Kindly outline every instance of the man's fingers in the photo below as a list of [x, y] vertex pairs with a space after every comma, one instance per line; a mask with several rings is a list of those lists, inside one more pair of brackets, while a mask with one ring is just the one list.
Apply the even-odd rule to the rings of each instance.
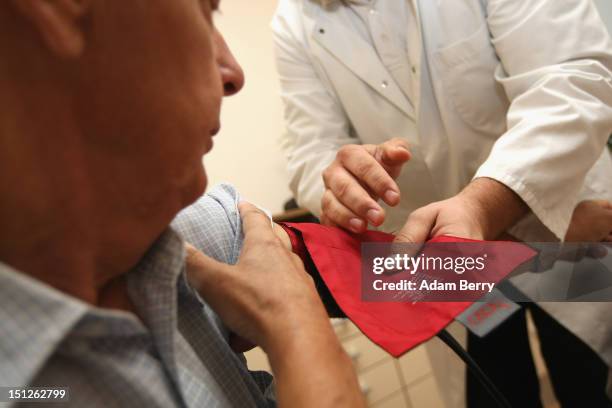
[[[384, 214], [383, 209], [379, 205], [355, 178], [352, 174], [340, 166], [332, 166], [324, 174], [325, 183], [328, 188], [322, 200], [323, 211], [336, 223], [348, 228], [346, 223], [337, 220], [344, 220], [349, 221], [349, 219], [356, 218], [366, 219], [374, 225], [379, 226], [384, 220]], [[341, 202], [341, 207], [349, 211], [342, 210], [336, 205]], [[328, 210], [336, 212], [327, 214]], [[333, 194], [335, 200], [330, 199]]]
[[277, 240], [273, 230], [270, 218], [262, 211], [252, 204], [244, 201], [238, 204], [238, 208], [241, 216], [243, 229], [245, 237], [245, 243], [254, 239], [258, 241]]
[[606, 210], [606, 216], [607, 228], [609, 232], [609, 234], [602, 240], [605, 242], [612, 242], [612, 201], [602, 200], [601, 204]]
[[389, 205], [393, 206], [398, 204], [400, 199], [400, 192], [399, 188], [389, 173], [367, 148], [360, 146], [356, 146], [352, 148], [345, 147], [338, 152], [338, 158], [345, 169], [349, 172], [365, 187], [371, 191]]
[[322, 200], [322, 209], [325, 216], [325, 221], [328, 222], [330, 221], [334, 224], [342, 227], [356, 233], [360, 233], [366, 230], [367, 224], [363, 219], [341, 203], [336, 197], [334, 193], [331, 190], [327, 189], [324, 194]]
[[290, 259], [295, 267], [296, 267], [296, 270], [302, 271], [306, 271], [304, 263], [302, 259], [296, 254], [292, 252], [292, 253], [289, 254]]
[[[594, 204], [601, 207], [605, 209], [612, 210], [612, 202], [608, 200], [591, 200]], [[581, 203], [579, 205], [583, 203], [581, 201]]]
[[589, 246], [587, 250], [588, 256], [589, 256], [596, 259], [600, 259], [606, 257], [608, 253], [608, 250], [604, 244], [600, 243], [594, 243], [590, 245]]
[[186, 260], [187, 276], [190, 283], [193, 288], [202, 294], [203, 297], [206, 297], [206, 293], [204, 293], [206, 289], [213, 290], [214, 285], [211, 285], [211, 282], [215, 282], [223, 278], [219, 276], [226, 273], [228, 266], [204, 254], [187, 242], [185, 245], [186, 253]]
[[606, 223], [607, 225], [610, 229], [612, 232], [612, 202], [611, 202], [607, 200], [594, 200], [594, 203], [602, 208], [603, 212], [605, 215]]

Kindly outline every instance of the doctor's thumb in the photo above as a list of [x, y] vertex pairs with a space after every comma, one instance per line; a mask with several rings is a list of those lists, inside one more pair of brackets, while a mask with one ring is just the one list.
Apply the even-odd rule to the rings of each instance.
[[407, 142], [397, 137], [386, 142], [379, 146], [380, 157], [377, 159], [385, 166], [396, 166], [401, 165], [410, 160], [411, 156], [410, 150]]
[[411, 213], [402, 229], [397, 233], [393, 242], [393, 252], [406, 254], [410, 256], [416, 256], [423, 245], [429, 238], [436, 219], [436, 212], [431, 207], [425, 207]]
[[408, 222], [399, 232], [395, 234], [395, 238], [393, 242], [399, 244], [403, 243], [410, 244], [422, 244], [427, 241], [429, 234], [430, 230], [427, 225], [412, 223]]

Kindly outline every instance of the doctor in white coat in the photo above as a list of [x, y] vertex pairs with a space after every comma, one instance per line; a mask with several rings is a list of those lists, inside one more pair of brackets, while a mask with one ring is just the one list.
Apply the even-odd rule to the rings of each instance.
[[[591, 0], [280, 0], [273, 24], [287, 131], [282, 143], [288, 158], [292, 189], [299, 204], [328, 222], [358, 231], [370, 224], [398, 233], [402, 240], [420, 242], [433, 235], [446, 234], [492, 240], [505, 230], [523, 241], [563, 241], [576, 205], [586, 199], [612, 199], [612, 162], [605, 146], [612, 129], [612, 42]], [[609, 303], [539, 305], [602, 357], [608, 366], [612, 361], [612, 309]], [[460, 406], [462, 386], [455, 376], [443, 384], [449, 406]], [[378, 160], [397, 180], [370, 169], [369, 161]], [[612, 230], [605, 225], [596, 239], [612, 240]], [[451, 363], [438, 352], [433, 355], [438, 368]], [[411, 153], [401, 152], [406, 143]], [[452, 372], [445, 367], [436, 373]]]

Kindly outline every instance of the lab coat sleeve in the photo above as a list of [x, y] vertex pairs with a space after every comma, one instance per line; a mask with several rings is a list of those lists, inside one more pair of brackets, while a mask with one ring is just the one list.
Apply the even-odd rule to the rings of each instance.
[[591, 0], [485, 0], [489, 31], [500, 62], [495, 77], [503, 86], [511, 102], [507, 117], [507, 131], [495, 144], [488, 158], [478, 170], [476, 177], [490, 177], [503, 183], [516, 192], [529, 206], [542, 223], [560, 239], [564, 237], [586, 175], [602, 153], [612, 129], [612, 48], [610, 38]]
[[281, 95], [284, 105], [285, 133], [281, 140], [281, 146], [286, 156], [290, 178], [290, 187], [299, 205], [307, 209], [317, 216], [321, 213], [321, 199], [324, 192], [322, 173], [334, 159], [338, 150], [344, 145], [361, 143], [358, 139], [350, 136], [350, 123], [344, 111], [322, 69], [318, 69], [313, 62], [311, 51], [307, 51], [310, 33], [305, 32], [299, 11], [283, 12], [282, 7], [291, 7], [295, 2], [282, 2], [272, 22], [272, 26], [275, 43], [277, 67], [281, 84]]

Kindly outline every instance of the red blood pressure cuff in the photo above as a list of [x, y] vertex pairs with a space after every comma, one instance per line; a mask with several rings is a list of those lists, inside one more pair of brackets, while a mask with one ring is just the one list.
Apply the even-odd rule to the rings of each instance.
[[[368, 231], [362, 234], [356, 235], [337, 228], [332, 228], [316, 224], [300, 224], [288, 223], [281, 226], [289, 233], [294, 250], [304, 261], [308, 270], [312, 274], [320, 294], [331, 316], [341, 316], [343, 312], [370, 339], [395, 357], [399, 357], [412, 348], [433, 337], [474, 302], [363, 302], [361, 294], [361, 244], [365, 242], [377, 242], [386, 243], [394, 241], [393, 235], [375, 231]], [[475, 241], [452, 237], [439, 237], [428, 242], [473, 242]], [[517, 265], [507, 262], [504, 266], [504, 276], [511, 272]]]
[[[285, 223], [280, 223], [280, 225], [287, 233], [290, 239], [293, 251], [297, 255], [302, 259], [306, 270], [313, 278], [317, 291], [326, 309], [329, 316], [333, 318], [346, 318], [347, 316], [339, 306], [334, 297], [331, 293], [321, 275], [318, 268], [315, 264], [307, 249], [303, 239], [302, 234], [299, 229], [291, 227]], [[303, 224], [294, 224], [297, 225], [305, 225]]]

